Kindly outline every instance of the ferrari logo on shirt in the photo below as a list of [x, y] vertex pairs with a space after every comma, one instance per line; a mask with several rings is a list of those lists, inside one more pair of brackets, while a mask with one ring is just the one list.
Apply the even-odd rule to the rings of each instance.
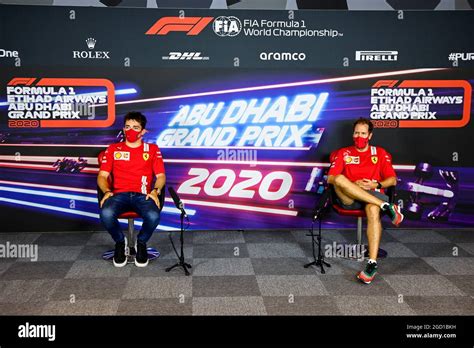
[[124, 160], [129, 161], [130, 159], [130, 152], [122, 151], [115, 151], [114, 154], [114, 159], [117, 160]]
[[376, 156], [372, 156], [371, 159], [373, 164], [377, 164], [378, 160], [378, 157]]
[[348, 164], [359, 164], [360, 162], [360, 157], [358, 156], [345, 156], [344, 159], [345, 163]]
[[148, 160], [150, 156], [149, 157], [149, 153], [143, 153], [143, 158], [146, 162]]

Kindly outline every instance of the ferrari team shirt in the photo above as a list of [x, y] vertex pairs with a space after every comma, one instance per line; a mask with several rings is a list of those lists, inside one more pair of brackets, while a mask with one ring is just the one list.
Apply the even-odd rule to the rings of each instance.
[[392, 160], [391, 155], [384, 149], [380, 147], [371, 146], [364, 152], [360, 152], [353, 146], [342, 148], [331, 156], [331, 164], [328, 175], [334, 175], [342, 174], [347, 177], [350, 181], [354, 182], [358, 180], [367, 179], [380, 182], [387, 178], [396, 176], [391, 160]]
[[128, 192], [137, 192], [145, 194], [150, 193], [153, 179], [157, 174], [164, 173], [164, 165], [161, 152], [159, 148], [156, 144], [142, 143], [142, 145], [136, 148], [128, 147], [125, 142], [121, 142], [110, 145], [105, 152], [101, 160], [100, 169], [101, 170], [111, 173], [113, 177], [113, 193]]

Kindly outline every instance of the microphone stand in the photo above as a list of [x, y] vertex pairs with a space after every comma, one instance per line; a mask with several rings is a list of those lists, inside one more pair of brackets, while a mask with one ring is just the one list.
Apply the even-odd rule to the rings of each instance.
[[[325, 207], [326, 208], [329, 196], [328, 197], [330, 188], [326, 188], [325, 192], [321, 198], [321, 201], [317, 208], [311, 224], [310, 234], [312, 239], [312, 253], [314, 261], [304, 265], [304, 268], [308, 268], [311, 266], [319, 266], [322, 274], [326, 273], [324, 266], [331, 267], [329, 263], [325, 261], [322, 251], [322, 238], [321, 234], [322, 230], [322, 218]], [[318, 254], [316, 258], [315, 251], [315, 246], [316, 242], [314, 232], [314, 222], [319, 219], [319, 229], [317, 238], [318, 250]]]
[[183, 207], [182, 209], [181, 207], [181, 214], [180, 218], [181, 222], [180, 241], [181, 246], [180, 247], [180, 255], [179, 255], [174, 247], [173, 240], [172, 242], [171, 233], [169, 236], [174, 249], [178, 257], [179, 261], [179, 262], [168, 268], [164, 271], [168, 272], [177, 267], [179, 267], [183, 268], [185, 275], [187, 276], [191, 275], [188, 269], [193, 267], [189, 264], [185, 262], [184, 251], [184, 218], [186, 214]]

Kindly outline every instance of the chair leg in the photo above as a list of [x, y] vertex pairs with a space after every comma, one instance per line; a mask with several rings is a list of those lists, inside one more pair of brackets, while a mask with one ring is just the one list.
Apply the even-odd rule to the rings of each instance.
[[131, 256], [136, 254], [135, 246], [134, 231], [134, 220], [133, 218], [129, 218], [128, 220], [128, 224], [127, 235], [128, 245], [129, 255]]
[[358, 217], [357, 220], [357, 243], [358, 245], [362, 244], [362, 217]]

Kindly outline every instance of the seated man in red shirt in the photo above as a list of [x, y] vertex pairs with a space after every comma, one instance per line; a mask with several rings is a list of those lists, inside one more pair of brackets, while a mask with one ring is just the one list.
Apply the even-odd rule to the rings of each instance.
[[369, 146], [369, 142], [373, 135], [373, 125], [371, 121], [360, 117], [353, 125], [353, 136], [354, 146], [342, 148], [338, 150], [332, 161], [328, 175], [328, 182], [333, 185], [340, 205], [347, 209], [352, 209], [356, 210], [364, 208], [367, 215], [367, 231], [369, 254], [369, 260], [365, 269], [357, 274], [357, 278], [367, 284], [371, 283], [377, 272], [377, 257], [382, 231], [380, 215], [381, 211], [389, 215], [394, 225], [398, 226], [403, 220], [403, 215], [397, 205], [388, 203], [388, 197], [383, 192], [384, 188], [397, 185], [396, 174], [392, 166], [390, 154], [381, 147]]
[[[160, 205], [158, 197], [165, 184], [166, 180], [162, 155], [157, 145], [142, 142], [142, 138], [146, 131], [145, 129], [147, 121], [145, 116], [138, 112], [129, 112], [125, 117], [123, 131], [125, 135], [125, 141], [113, 144], [108, 147], [103, 157], [98, 176], [97, 182], [104, 195], [100, 203], [100, 219], [116, 243], [113, 261], [115, 267], [122, 267], [126, 265], [125, 246], [126, 241], [118, 220], [119, 215], [128, 211], [135, 211], [143, 220], [142, 228], [137, 236], [135, 265], [139, 267], [145, 267], [148, 263], [147, 247], [146, 243], [150, 239], [160, 220]], [[113, 188], [109, 187], [109, 174], [112, 174]], [[152, 179], [156, 179], [152, 190]]]

